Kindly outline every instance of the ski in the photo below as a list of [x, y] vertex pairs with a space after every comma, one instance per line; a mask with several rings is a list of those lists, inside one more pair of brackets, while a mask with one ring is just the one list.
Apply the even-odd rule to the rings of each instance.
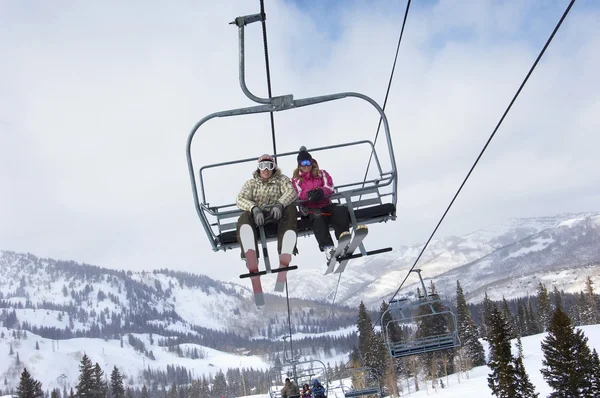
[[345, 257], [351, 256], [361, 243], [368, 234], [368, 227], [365, 225], [360, 225], [354, 230], [354, 235], [351, 241], [342, 255], [338, 266], [334, 273], [343, 273], [350, 259]]
[[337, 258], [344, 252], [350, 243], [352, 234], [348, 233], [342, 233], [339, 238], [338, 245], [333, 255], [328, 264], [327, 270], [324, 275], [327, 275], [333, 272], [334, 269], [337, 262]]
[[[280, 259], [280, 264], [279, 268], [288, 268], [292, 258], [292, 254], [296, 243], [296, 233], [292, 230], [287, 230], [284, 234], [282, 241]], [[286, 277], [287, 271], [282, 271], [278, 273], [276, 282], [275, 287], [275, 292], [283, 292], [285, 287]]]
[[258, 258], [255, 246], [255, 237], [254, 232], [251, 226], [247, 224], [243, 224], [240, 229], [240, 239], [241, 245], [244, 251], [246, 263], [247, 267], [251, 274], [256, 274], [256, 276], [250, 276], [251, 280], [256, 306], [263, 306], [265, 303], [258, 268]]

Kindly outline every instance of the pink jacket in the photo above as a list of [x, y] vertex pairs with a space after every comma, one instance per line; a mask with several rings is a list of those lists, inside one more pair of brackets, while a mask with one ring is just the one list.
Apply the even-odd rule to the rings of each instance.
[[[313, 177], [312, 172], [301, 173], [299, 176], [292, 179], [292, 184], [298, 195], [298, 200], [308, 200], [308, 192], [319, 187], [323, 190], [325, 198], [323, 200], [314, 203], [308, 202], [303, 203], [302, 206], [309, 208], [321, 208], [331, 203], [328, 197], [334, 193], [334, 185], [331, 176], [324, 169], [319, 169], [317, 177]], [[317, 161], [313, 159], [314, 164], [318, 167]]]

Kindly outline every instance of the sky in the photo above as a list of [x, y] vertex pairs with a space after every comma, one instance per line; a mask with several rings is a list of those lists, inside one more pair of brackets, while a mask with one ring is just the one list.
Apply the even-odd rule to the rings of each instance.
[[[141, 2], [63, 2], [9, 1], [0, 3], [0, 130], [0, 248], [117, 269], [140, 270], [167, 268], [198, 273], [225, 280], [237, 279], [245, 268], [238, 251], [213, 252], [194, 208], [185, 151], [187, 137], [195, 122], [213, 112], [254, 105], [239, 89], [237, 27], [228, 24], [237, 16], [259, 13], [259, 1]], [[412, 2], [386, 109], [398, 172], [397, 221], [371, 226], [367, 250], [423, 243], [429, 236], [567, 6], [569, 1], [442, 1]], [[530, 217], [600, 210], [600, 169], [597, 164], [600, 99], [600, 4], [592, 0], [577, 1], [437, 233], [437, 237], [462, 234], [515, 217]], [[383, 105], [406, 2], [348, 0], [323, 3], [285, 0], [265, 1], [272, 87], [274, 95], [293, 94], [295, 99], [347, 91], [361, 92]], [[374, 138], [379, 115], [364, 102], [350, 99], [275, 114], [277, 152], [282, 152]], [[199, 132], [191, 152], [196, 166], [253, 157], [272, 151], [269, 116], [265, 114], [210, 120]], [[333, 151], [314, 154], [323, 169], [330, 171], [336, 184], [362, 181], [368, 158], [366, 151]], [[236, 194], [254, 169], [251, 163], [236, 167], [216, 169], [207, 174], [207, 200], [212, 204], [234, 203]], [[267, 97], [261, 24], [246, 26], [247, 85], [255, 95]], [[298, 239], [299, 255], [293, 260], [299, 267], [325, 267], [313, 237]], [[377, 141], [378, 154], [387, 154], [385, 139]], [[294, 163], [280, 162], [283, 171], [290, 176]]]

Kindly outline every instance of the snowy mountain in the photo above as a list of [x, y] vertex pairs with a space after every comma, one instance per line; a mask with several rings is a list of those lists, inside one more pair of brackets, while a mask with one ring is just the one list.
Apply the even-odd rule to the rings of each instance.
[[[164, 270], [136, 273], [111, 270], [89, 265], [38, 258], [32, 255], [0, 251], [0, 307], [5, 308], [0, 316], [0, 324], [13, 328], [20, 327], [46, 338], [65, 339], [84, 337], [119, 339], [131, 333], [153, 334], [176, 340], [180, 343], [192, 343], [224, 351], [275, 356], [279, 354], [280, 346], [274, 347], [270, 342], [288, 334], [286, 299], [276, 296], [266, 295], [267, 307], [257, 308], [248, 287], [217, 281], [204, 276]], [[332, 307], [326, 303], [292, 298], [290, 302], [292, 331], [306, 333], [312, 336], [353, 326], [356, 322], [356, 309], [339, 306]], [[356, 338], [355, 332], [348, 332], [344, 339], [326, 343], [333, 349], [351, 348]], [[315, 342], [308, 341], [295, 347], [299, 350], [309, 350]], [[148, 355], [146, 346], [141, 352]]]
[[[46, 388], [72, 386], [83, 351], [107, 370], [116, 364], [129, 377], [129, 383], [138, 385], [144, 381], [144, 369], [163, 370], [168, 366], [180, 366], [197, 375], [243, 366], [267, 369], [282, 352], [281, 336], [287, 335], [287, 307], [284, 297], [267, 294], [267, 307], [257, 310], [249, 287], [230, 282], [217, 281], [205, 276], [165, 270], [137, 273], [112, 270], [74, 262], [38, 258], [33, 255], [0, 250], [0, 325], [4, 324], [0, 338], [0, 359], [0, 374], [11, 384], [18, 379], [17, 351], [21, 362], [42, 376]], [[451, 299], [454, 295], [456, 280], [460, 280], [468, 300], [479, 302], [486, 291], [492, 299], [521, 297], [534, 291], [539, 281], [569, 292], [582, 290], [587, 275], [599, 283], [600, 264], [600, 213], [584, 213], [525, 219], [515, 219], [459, 237], [446, 237], [432, 241], [418, 265], [427, 283], [432, 277], [438, 290]], [[299, 269], [295, 277], [312, 279], [316, 285], [309, 293], [313, 296], [322, 291], [322, 301], [308, 300], [302, 296], [307, 292], [290, 283], [294, 348], [302, 355], [334, 362], [345, 360], [356, 339], [356, 307], [362, 299], [369, 306], [376, 307], [395, 292], [423, 246], [411, 246], [368, 258], [353, 260], [344, 274], [336, 300], [349, 305], [331, 308], [330, 301], [337, 278], [320, 278], [320, 271]], [[415, 294], [417, 279], [412, 274], [400, 295]], [[28, 339], [14, 335], [19, 328], [27, 330]], [[272, 290], [271, 279], [265, 278], [265, 291]]]
[[[580, 213], [532, 218], [515, 218], [501, 224], [487, 227], [460, 237], [452, 236], [432, 240], [417, 265], [427, 285], [432, 277], [440, 293], [450, 297], [454, 296], [457, 278], [462, 282], [467, 300], [480, 301], [486, 288], [491, 298], [500, 298], [504, 294], [507, 298], [518, 297], [534, 291], [538, 280], [551, 284], [556, 283], [567, 291], [580, 291], [587, 275], [597, 276], [600, 263], [600, 248], [597, 244], [600, 233], [600, 213]], [[362, 299], [370, 308], [377, 308], [382, 301], [390, 299], [413, 264], [424, 245], [396, 248], [390, 252], [351, 261], [342, 277], [336, 300], [356, 307]], [[338, 278], [320, 278], [319, 271], [299, 269], [295, 272], [299, 278], [311, 278], [323, 285], [310, 293], [314, 297], [331, 300]], [[418, 278], [413, 272], [398, 295], [416, 295]], [[290, 285], [290, 295], [301, 298], [305, 293], [300, 287]], [[265, 281], [266, 290], [271, 288], [270, 281]], [[499, 297], [494, 292], [502, 292]]]

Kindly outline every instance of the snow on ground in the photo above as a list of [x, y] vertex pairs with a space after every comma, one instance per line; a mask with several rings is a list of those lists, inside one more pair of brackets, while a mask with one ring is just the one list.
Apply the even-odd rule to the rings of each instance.
[[[444, 381], [446, 388], [432, 389], [431, 384], [422, 381], [418, 392], [414, 390], [414, 385], [411, 381], [410, 392], [404, 379], [402, 382], [403, 391], [401, 397], [422, 398], [433, 396], [444, 398], [458, 397], [465, 398], [482, 398], [493, 397], [487, 383], [487, 379], [490, 369], [486, 366], [481, 366], [473, 369], [466, 373], [450, 375]], [[522, 339], [524, 359], [524, 365], [531, 381], [540, 397], [548, 396], [552, 391], [550, 387], [543, 378], [541, 372], [543, 355], [541, 349], [541, 341], [545, 338], [546, 333], [532, 336], [527, 336]], [[590, 325], [579, 327], [588, 339], [589, 348], [600, 351], [600, 325]], [[339, 380], [330, 381], [330, 393], [328, 397], [343, 398], [343, 393]], [[269, 398], [268, 394], [251, 396], [255, 398]], [[516, 342], [513, 342], [513, 355], [517, 354]], [[348, 381], [344, 380], [344, 386]]]
[[528, 247], [523, 247], [508, 256], [509, 258], [521, 256], [531, 252], [538, 251], [545, 249], [549, 245], [554, 242], [554, 239], [548, 238], [539, 237], [531, 240], [532, 245]]
[[[126, 376], [126, 384], [140, 385], [139, 372], [145, 368], [160, 369], [164, 371], [167, 365], [177, 365], [184, 366], [192, 371], [194, 378], [204, 374], [214, 374], [220, 369], [224, 371], [228, 368], [249, 367], [268, 369], [270, 365], [257, 356], [239, 356], [196, 345], [186, 344], [184, 348], [198, 347], [207, 356], [201, 359], [180, 358], [155, 344], [150, 346], [149, 336], [141, 334], [134, 335], [145, 343], [147, 348], [152, 350], [156, 360], [152, 361], [130, 347], [125, 337], [123, 349], [118, 340], [106, 340], [82, 338], [56, 341], [44, 339], [29, 332], [27, 339], [16, 339], [12, 337], [13, 330], [0, 328], [5, 337], [0, 339], [0, 358], [9, 359], [0, 361], [0, 377], [18, 381], [18, 375], [12, 375], [17, 351], [21, 360], [38, 380], [42, 382], [44, 389], [58, 388], [75, 386], [79, 372], [78, 365], [84, 352], [90, 357], [93, 363], [98, 362], [106, 373], [110, 373], [115, 364]], [[421, 390], [416, 392], [411, 381], [410, 392], [404, 379], [402, 383], [404, 397], [421, 398], [432, 396], [447, 397], [476, 398], [493, 397], [487, 385], [487, 376], [490, 371], [486, 365], [461, 374], [448, 376], [444, 381], [446, 388], [433, 390], [430, 383], [421, 380], [420, 386]], [[540, 396], [547, 396], [551, 391], [540, 372], [543, 356], [541, 349], [541, 342], [547, 334], [523, 337], [524, 364], [530, 379]], [[579, 327], [588, 339], [589, 348], [600, 351], [600, 324]], [[330, 397], [343, 397], [342, 381], [334, 380], [330, 382]], [[334, 356], [321, 360], [325, 365], [329, 362], [332, 366], [339, 361], [347, 361], [347, 353], [335, 353]], [[252, 395], [256, 398], [267, 398], [269, 394]], [[155, 341], [163, 336], [153, 335]], [[11, 345], [15, 354], [9, 355]], [[41, 349], [34, 349], [37, 341]], [[348, 380], [344, 380], [343, 385], [349, 386]], [[513, 354], [518, 352], [513, 344]], [[15, 387], [13, 380], [10, 384]]]

